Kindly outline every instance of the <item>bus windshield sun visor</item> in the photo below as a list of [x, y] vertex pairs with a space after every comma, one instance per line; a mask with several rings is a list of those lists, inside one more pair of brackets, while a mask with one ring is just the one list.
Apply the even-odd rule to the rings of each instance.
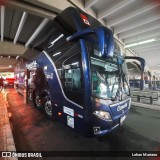
[[112, 31], [110, 29], [100, 26], [101, 27], [92, 28], [88, 28], [84, 30], [76, 32], [76, 33], [66, 38], [68, 39], [65, 40], [70, 41], [71, 41], [82, 38], [85, 39], [85, 37], [86, 37], [92, 34], [96, 34], [98, 38], [100, 51], [101, 52], [101, 56], [102, 58], [106, 58], [113, 57], [114, 49], [114, 40]]

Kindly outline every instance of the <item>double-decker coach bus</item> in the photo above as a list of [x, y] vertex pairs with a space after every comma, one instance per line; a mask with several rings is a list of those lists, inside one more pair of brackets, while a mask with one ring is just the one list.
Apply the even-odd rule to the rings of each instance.
[[130, 86], [130, 88], [133, 89], [140, 89], [140, 79], [131, 79], [129, 80]]
[[85, 135], [103, 135], [115, 129], [119, 126], [122, 125], [130, 109], [131, 102], [128, 79], [127, 78], [127, 71], [124, 57], [122, 56], [117, 43], [113, 37], [112, 31], [100, 24], [96, 19], [85, 13], [77, 9], [70, 7], [61, 12], [57, 17], [46, 25], [30, 46], [33, 49], [42, 51], [34, 57], [31, 62], [27, 63], [26, 66], [27, 70], [33, 74], [32, 78], [32, 82], [34, 82], [33, 94], [32, 99], [35, 106], [44, 110], [46, 115], [51, 118], [58, 119], [73, 129]]

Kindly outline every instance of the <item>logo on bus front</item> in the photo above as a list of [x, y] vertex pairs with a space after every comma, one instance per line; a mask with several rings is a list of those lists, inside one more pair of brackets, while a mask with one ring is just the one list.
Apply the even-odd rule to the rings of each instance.
[[125, 103], [125, 104], [117, 107], [117, 111], [120, 111], [127, 107], [127, 103]]
[[90, 26], [90, 24], [86, 15], [82, 14], [80, 14], [81, 18], [82, 18], [83, 22], [89, 26]]

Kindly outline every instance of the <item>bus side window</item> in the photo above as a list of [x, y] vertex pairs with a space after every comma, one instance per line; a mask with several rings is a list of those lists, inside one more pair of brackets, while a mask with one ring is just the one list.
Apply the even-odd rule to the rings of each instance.
[[69, 91], [82, 91], [82, 86], [81, 82], [82, 83], [81, 79], [82, 75], [82, 71], [80, 58], [80, 54], [81, 53], [77, 54], [66, 60], [63, 65], [64, 76], [65, 82], [64, 86], [64, 90]]
[[77, 53], [77, 54], [69, 58], [65, 61], [64, 60], [63, 67], [64, 84], [63, 89], [64, 87], [64, 91], [67, 97], [68, 98], [76, 103], [80, 105], [83, 105], [84, 99], [83, 87], [82, 82], [83, 84], [82, 72], [81, 57], [80, 53]]
[[84, 92], [83, 85], [83, 78], [81, 56], [81, 52], [80, 43], [78, 42], [76, 42], [71, 43], [67, 43], [64, 45], [60, 46], [60, 49], [58, 46], [57, 50], [61, 52], [55, 52], [59, 54], [55, 56], [52, 56], [53, 61], [54, 60], [61, 83], [65, 94], [67, 98], [76, 103], [80, 105], [83, 105], [84, 99], [84, 95], [83, 90]]
[[[81, 77], [80, 68], [76, 68], [78, 69], [65, 70], [65, 87], [64, 85], [65, 90], [76, 91], [81, 91]], [[68, 73], [69, 72], [71, 73]]]

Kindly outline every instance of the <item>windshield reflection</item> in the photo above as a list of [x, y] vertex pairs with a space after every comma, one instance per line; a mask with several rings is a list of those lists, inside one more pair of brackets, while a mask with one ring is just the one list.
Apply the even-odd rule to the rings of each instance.
[[92, 88], [93, 94], [101, 98], [112, 98], [116, 96], [117, 91], [119, 87], [119, 76], [118, 65], [116, 64], [112, 64], [111, 62], [103, 61], [103, 63], [100, 59], [91, 57], [91, 63], [92, 81]]
[[87, 42], [87, 46], [90, 57], [91, 78], [92, 84], [92, 94], [98, 98], [116, 100], [122, 100], [124, 97], [129, 95], [129, 89], [127, 77], [127, 70], [125, 61], [123, 60], [122, 64], [119, 64], [118, 61], [117, 55], [114, 55], [113, 58], [111, 58], [105, 59], [100, 57], [100, 52], [98, 47], [95, 43]]

